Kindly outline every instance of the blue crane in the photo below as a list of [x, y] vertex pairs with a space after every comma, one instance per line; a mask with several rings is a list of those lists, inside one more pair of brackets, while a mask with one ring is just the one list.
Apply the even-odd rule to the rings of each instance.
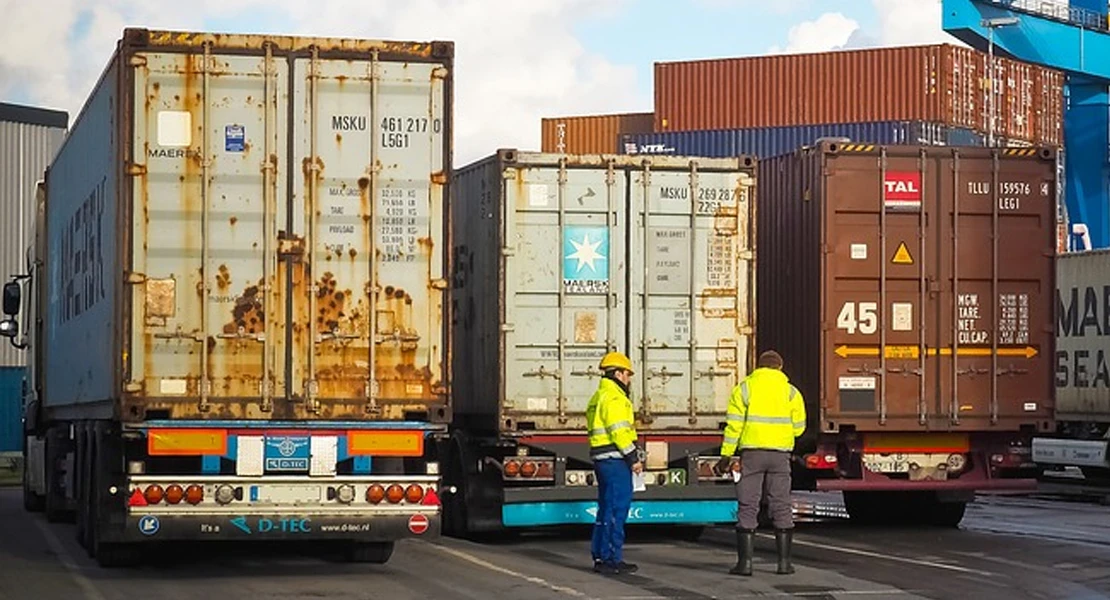
[[972, 47], [1063, 71], [1067, 76], [1064, 124], [1064, 196], [1069, 222], [1081, 225], [1072, 232], [1087, 232], [1092, 248], [1110, 248], [1110, 72], [1110, 29], [1107, 0], [1052, 0], [942, 0], [944, 30]]

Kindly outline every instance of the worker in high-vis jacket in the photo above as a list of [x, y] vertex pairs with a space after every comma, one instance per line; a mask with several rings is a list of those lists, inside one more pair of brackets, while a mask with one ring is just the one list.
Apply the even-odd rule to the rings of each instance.
[[637, 434], [634, 426], [635, 416], [630, 394], [630, 386], [633, 374], [631, 361], [626, 355], [611, 351], [603, 357], [599, 366], [603, 376], [587, 407], [586, 416], [591, 456], [598, 483], [598, 509], [594, 526], [591, 548], [595, 571], [604, 574], [635, 573], [639, 567], [623, 560], [624, 526], [631, 506], [633, 489], [632, 475], [643, 471], [641, 452], [636, 446]]
[[774, 526], [778, 559], [777, 574], [789, 574], [794, 572], [791, 559], [793, 525], [791, 501], [791, 462], [795, 439], [805, 432], [806, 414], [803, 397], [782, 371], [783, 359], [777, 352], [770, 350], [759, 355], [756, 369], [732, 390], [728, 407], [718, 472], [723, 473], [729, 469], [732, 455], [739, 449], [741, 461], [741, 476], [736, 486], [739, 506], [736, 530], [738, 562], [730, 574], [751, 576], [754, 538], [761, 501], [765, 492]]

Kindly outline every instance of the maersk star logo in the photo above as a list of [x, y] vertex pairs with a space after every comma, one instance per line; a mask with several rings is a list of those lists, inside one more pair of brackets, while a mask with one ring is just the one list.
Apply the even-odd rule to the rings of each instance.
[[571, 225], [565, 227], [563, 233], [563, 282], [565, 290], [569, 293], [584, 294], [607, 293], [609, 276], [609, 229], [605, 226], [583, 225]]
[[597, 273], [598, 271], [596, 263], [600, 261], [604, 262], [607, 258], [597, 251], [603, 242], [599, 239], [595, 241], [591, 241], [589, 233], [584, 234], [581, 242], [570, 239], [570, 243], [576, 250], [565, 258], [577, 261], [575, 275], [579, 274], [584, 268], [588, 267], [592, 272]]

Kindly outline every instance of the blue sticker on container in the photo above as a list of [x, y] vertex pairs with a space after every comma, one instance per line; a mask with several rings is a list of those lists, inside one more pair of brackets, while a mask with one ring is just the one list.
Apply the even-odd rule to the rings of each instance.
[[268, 436], [265, 440], [264, 456], [265, 460], [265, 470], [269, 472], [279, 471], [290, 472], [301, 472], [309, 470], [310, 454], [310, 436]]
[[604, 226], [565, 226], [563, 233], [563, 285], [567, 293], [590, 294], [609, 293], [609, 229]]
[[243, 152], [245, 148], [245, 128], [241, 125], [227, 125], [225, 128], [225, 151], [230, 152]]

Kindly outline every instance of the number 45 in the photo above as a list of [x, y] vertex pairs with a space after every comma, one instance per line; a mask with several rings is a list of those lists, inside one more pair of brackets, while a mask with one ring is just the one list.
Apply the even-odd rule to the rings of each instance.
[[858, 302], [858, 317], [857, 313], [857, 303], [849, 301], [844, 304], [837, 318], [837, 328], [846, 330], [850, 334], [855, 334], [858, 327], [859, 332], [866, 335], [876, 333], [878, 324], [877, 303], [871, 302]]

